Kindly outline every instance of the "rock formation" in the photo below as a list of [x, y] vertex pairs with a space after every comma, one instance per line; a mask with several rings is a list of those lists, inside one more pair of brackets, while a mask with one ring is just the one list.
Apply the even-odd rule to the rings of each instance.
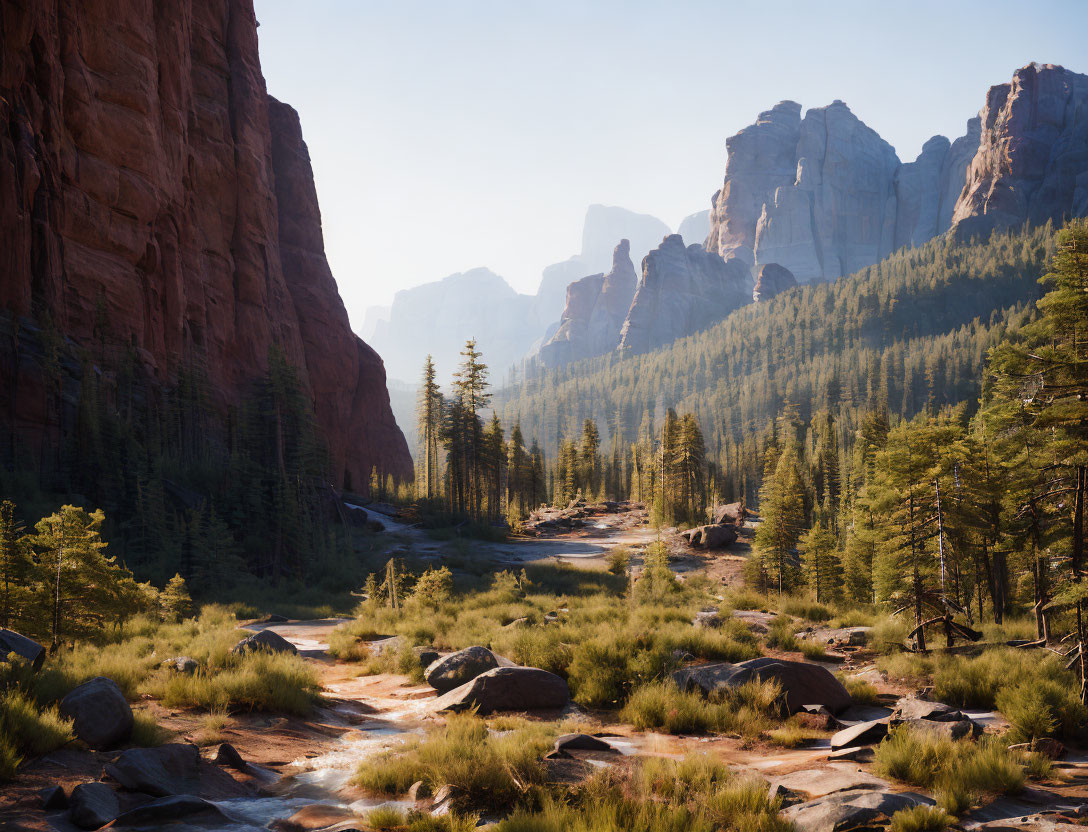
[[650, 252], [643, 261], [643, 273], [621, 333], [620, 349], [627, 354], [642, 353], [708, 326], [751, 300], [753, 284], [749, 267], [743, 260], [734, 257], [727, 261], [697, 243], [686, 247], [680, 235], [667, 236], [658, 248]]
[[1032, 64], [1016, 71], [1011, 82], [991, 87], [981, 114], [981, 142], [967, 172], [966, 183], [953, 212], [952, 225], [958, 237], [964, 239], [988, 234], [995, 229], [1088, 214], [1088, 77], [1051, 64]]
[[256, 24], [251, 0], [193, 0], [125, 6], [124, 12], [104, 0], [62, 5], [32, 0], [5, 7], [0, 85], [0, 310], [12, 335], [0, 349], [0, 382], [11, 394], [3, 418], [33, 442], [60, 430], [56, 416], [41, 408], [42, 370], [18, 339], [47, 321], [60, 335], [97, 351], [104, 371], [129, 352], [157, 383], [169, 386], [187, 364], [206, 368], [215, 405], [223, 409], [239, 402], [266, 369], [270, 349], [277, 345], [299, 372], [312, 398], [317, 421], [330, 450], [334, 481], [365, 488], [372, 466], [402, 478], [412, 475], [407, 445], [391, 414], [381, 358], [353, 334], [325, 257], [310, 163], [295, 111], [267, 96], [258, 58]]
[[759, 269], [758, 276], [753, 291], [753, 302], [767, 301], [784, 291], [798, 286], [797, 280], [789, 270], [775, 263], [763, 264]]
[[533, 296], [520, 294], [500, 276], [485, 268], [477, 268], [395, 293], [388, 324], [375, 332], [374, 345], [385, 357], [391, 379], [417, 382], [426, 356], [430, 354], [435, 362], [440, 384], [446, 384], [459, 363], [459, 355], [467, 339], [475, 337], [496, 382], [502, 379], [500, 374], [523, 357], [539, 333], [531, 323]]
[[915, 163], [901, 164], [892, 148], [839, 100], [824, 108], [809, 109], [802, 120], [800, 104], [786, 100], [759, 116], [757, 122], [726, 141], [729, 155], [723, 188], [715, 195], [707, 248], [725, 258], [738, 257], [756, 269], [765, 263], [777, 263], [790, 270], [800, 283], [834, 279], [872, 264], [904, 245], [918, 245], [949, 228], [952, 196], [961, 187], [966, 163], [977, 145], [978, 128], [969, 123], [967, 135], [951, 144], [943, 136], [929, 139]]
[[541, 362], [546, 366], [558, 366], [582, 359], [604, 354], [616, 348], [619, 343], [621, 330], [636, 291], [637, 279], [630, 255], [630, 242], [624, 238], [614, 250], [612, 268], [609, 273], [589, 276], [570, 284], [567, 289], [566, 306], [557, 332], [540, 351]]
[[629, 240], [632, 263], [637, 263], [670, 232], [669, 228], [657, 218], [618, 207], [594, 204], [588, 207], [583, 227], [581, 252], [565, 261], [545, 267], [538, 290], [535, 311], [537, 319], [545, 326], [559, 320], [564, 308], [567, 288], [569, 284], [587, 275], [602, 273], [607, 269], [614, 249], [621, 239]]

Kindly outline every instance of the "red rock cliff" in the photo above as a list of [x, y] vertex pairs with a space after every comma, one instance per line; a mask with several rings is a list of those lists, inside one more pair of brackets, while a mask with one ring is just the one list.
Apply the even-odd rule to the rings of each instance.
[[[332, 457], [335, 482], [365, 489], [372, 465], [402, 478], [412, 475], [407, 445], [391, 414], [382, 359], [353, 334], [323, 251], [319, 210], [308, 156], [295, 111], [267, 96], [259, 61], [253, 0], [4, 0], [0, 16], [0, 309], [22, 317], [48, 312], [60, 332], [83, 344], [107, 332], [115, 343], [133, 346], [149, 373], [169, 384], [183, 361], [194, 357], [206, 366], [219, 405], [238, 401], [249, 383], [264, 371], [270, 346], [277, 343], [302, 372]], [[37, 413], [14, 413], [16, 423], [33, 428]]]

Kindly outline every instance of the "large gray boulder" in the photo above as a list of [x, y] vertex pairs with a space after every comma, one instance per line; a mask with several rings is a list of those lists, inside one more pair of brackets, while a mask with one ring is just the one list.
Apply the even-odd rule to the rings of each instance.
[[69, 800], [68, 818], [74, 825], [82, 829], [97, 829], [113, 821], [120, 813], [120, 802], [113, 789], [101, 782], [78, 784], [72, 791]]
[[900, 721], [897, 726], [898, 730], [906, 730], [930, 737], [953, 740], [964, 739], [974, 739], [982, 735], [984, 730], [981, 725], [966, 717], [954, 721], [938, 721], [926, 719], [916, 719]]
[[114, 747], [128, 740], [132, 732], [134, 720], [131, 708], [123, 693], [114, 681], [105, 677], [95, 677], [72, 690], [61, 700], [60, 709], [62, 715], [72, 720], [75, 735], [93, 749], [102, 750]]
[[0, 628], [0, 658], [4, 658], [13, 653], [31, 665], [34, 670], [40, 669], [46, 656], [46, 650], [41, 644], [13, 630]]
[[195, 745], [174, 743], [152, 748], [133, 748], [122, 753], [113, 763], [107, 764], [105, 770], [108, 775], [127, 789], [161, 797], [194, 793], [199, 789], [200, 752]]
[[887, 718], [867, 722], [863, 722], [844, 728], [833, 735], [830, 741], [831, 750], [835, 751], [855, 746], [876, 744], [883, 740], [888, 734], [889, 727]]
[[807, 705], [822, 705], [833, 713], [843, 710], [853, 704], [848, 691], [827, 669], [815, 664], [763, 657], [735, 664], [717, 663], [687, 667], [674, 672], [671, 678], [684, 690], [699, 690], [707, 696], [724, 688], [734, 688], [753, 680], [777, 681], [782, 689], [782, 707], [790, 714], [799, 712]]
[[567, 684], [562, 678], [541, 669], [522, 667], [497, 667], [476, 677], [472, 681], [452, 690], [435, 700], [432, 707], [437, 711], [462, 711], [477, 706], [479, 713], [486, 714], [498, 711], [519, 711], [563, 708], [569, 703], [569, 690]]
[[266, 629], [245, 638], [235, 645], [231, 652], [237, 655], [243, 655], [251, 652], [260, 651], [279, 653], [297, 654], [297, 648], [277, 633]]
[[806, 832], [850, 832], [854, 830], [868, 830], [886, 827], [892, 815], [901, 810], [911, 808], [919, 803], [932, 803], [927, 798], [911, 793], [895, 793], [873, 789], [856, 789], [835, 793], [807, 802], [788, 807], [782, 813], [785, 818], [794, 823], [797, 829]]
[[682, 537], [692, 546], [709, 550], [725, 548], [736, 542], [738, 536], [734, 526], [728, 525], [707, 524], [707, 525], [699, 526], [681, 533]]
[[426, 669], [424, 673], [427, 683], [440, 692], [444, 693], [465, 684], [485, 672], [499, 666], [499, 661], [493, 652], [481, 646], [472, 646], [433, 661]]

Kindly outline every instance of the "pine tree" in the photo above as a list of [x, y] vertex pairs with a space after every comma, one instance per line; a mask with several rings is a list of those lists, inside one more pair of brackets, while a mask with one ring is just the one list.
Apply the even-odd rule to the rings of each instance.
[[467, 500], [467, 510], [472, 517], [479, 519], [483, 513], [483, 490], [484, 486], [481, 468], [483, 449], [483, 426], [479, 414], [491, 399], [488, 390], [488, 367], [480, 361], [482, 357], [474, 339], [469, 339], [461, 352], [462, 360], [454, 379], [454, 393], [459, 405], [454, 415], [461, 420], [460, 443], [462, 484], [459, 489], [463, 500]]
[[824, 603], [835, 600], [840, 596], [842, 585], [842, 573], [837, 548], [837, 540], [831, 528], [819, 521], [801, 538], [802, 567], [806, 584], [818, 603]]
[[436, 371], [432, 358], [429, 354], [425, 360], [421, 385], [419, 389], [417, 411], [420, 454], [422, 458], [420, 496], [431, 501], [438, 496], [440, 480], [439, 465], [439, 450], [441, 435], [443, 401], [441, 392], [436, 380]]
[[802, 486], [794, 446], [790, 442], [777, 457], [774, 472], [761, 489], [759, 510], [761, 522], [754, 539], [755, 548], [770, 586], [781, 595], [793, 589], [797, 582], [798, 571], [797, 545], [805, 523]]
[[28, 592], [34, 567], [29, 554], [27, 542], [22, 533], [22, 528], [16, 518], [16, 507], [11, 501], [0, 501], [0, 627], [9, 628], [22, 619], [26, 606], [29, 601]]
[[163, 621], [172, 623], [179, 621], [191, 613], [192, 607], [192, 601], [185, 581], [180, 574], [175, 574], [167, 583], [159, 596], [160, 614]]

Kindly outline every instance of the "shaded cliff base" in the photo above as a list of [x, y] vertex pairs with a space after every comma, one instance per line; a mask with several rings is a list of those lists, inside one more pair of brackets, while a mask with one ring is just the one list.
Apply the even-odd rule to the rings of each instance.
[[[268, 350], [267, 371], [248, 382], [235, 403], [220, 402], [205, 365], [197, 356], [183, 360], [175, 383], [160, 384], [140, 361], [136, 352], [111, 342], [105, 335], [92, 344], [79, 343], [58, 333], [47, 316], [41, 321], [0, 313], [0, 387], [6, 391], [0, 410], [0, 496], [15, 502], [26, 519], [44, 515], [67, 503], [105, 510], [110, 552], [142, 578], [160, 583], [182, 570], [198, 594], [259, 583], [305, 582], [335, 593], [358, 582], [354, 563], [366, 522], [344, 506], [345, 488], [366, 491], [369, 483], [333, 480], [329, 454], [301, 373], [275, 345]], [[394, 480], [394, 472], [373, 471], [373, 476]]]

